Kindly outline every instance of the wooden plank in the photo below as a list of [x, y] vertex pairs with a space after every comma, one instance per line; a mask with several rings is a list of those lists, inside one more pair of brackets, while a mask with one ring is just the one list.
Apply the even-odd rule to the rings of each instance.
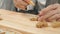
[[35, 26], [37, 22], [32, 21], [28, 20], [32, 17], [37, 17], [34, 15], [28, 14], [18, 13], [6, 10], [2, 10], [1, 8], [0, 12], [0, 16], [3, 20], [0, 21], [0, 25], [1, 25], [15, 29], [23, 32], [34, 34], [60, 34], [60, 28], [54, 28], [50, 27], [42, 28], [36, 28]]

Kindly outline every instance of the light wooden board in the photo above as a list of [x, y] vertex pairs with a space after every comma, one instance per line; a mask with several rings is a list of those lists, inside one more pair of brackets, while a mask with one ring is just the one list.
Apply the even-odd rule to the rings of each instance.
[[0, 18], [4, 19], [0, 21], [0, 25], [1, 25], [15, 29], [26, 33], [37, 34], [60, 34], [60, 28], [54, 28], [50, 27], [42, 28], [36, 28], [36, 25], [37, 21], [30, 21], [30, 18], [35, 17], [37, 16], [35, 15], [30, 14], [20, 13], [14, 12], [6, 10], [0, 9]]

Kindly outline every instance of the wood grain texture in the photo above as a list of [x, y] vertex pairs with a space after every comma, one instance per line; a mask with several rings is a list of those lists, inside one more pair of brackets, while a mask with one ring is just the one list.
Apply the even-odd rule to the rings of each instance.
[[54, 28], [50, 27], [42, 28], [36, 28], [36, 23], [38, 22], [34, 21], [30, 21], [29, 19], [33, 17], [36, 17], [36, 15], [29, 14], [19, 13], [6, 10], [0, 9], [0, 16], [3, 20], [0, 21], [0, 25], [1, 25], [15, 29], [20, 31], [23, 32], [31, 34], [60, 34], [60, 28]]

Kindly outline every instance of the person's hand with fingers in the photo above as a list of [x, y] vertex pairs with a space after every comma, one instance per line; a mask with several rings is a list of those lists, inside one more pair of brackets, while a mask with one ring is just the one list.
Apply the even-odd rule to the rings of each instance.
[[16, 8], [21, 8], [19, 9], [25, 10], [25, 9], [29, 3], [28, 4], [29, 0], [13, 0], [14, 2], [14, 4]]
[[38, 19], [40, 21], [46, 20], [47, 21], [54, 21], [55, 20], [60, 21], [60, 4], [55, 4], [48, 6], [48, 7], [43, 9], [43, 10], [40, 11]]

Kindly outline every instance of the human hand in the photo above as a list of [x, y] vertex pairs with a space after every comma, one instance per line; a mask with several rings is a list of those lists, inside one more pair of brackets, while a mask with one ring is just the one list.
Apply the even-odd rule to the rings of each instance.
[[60, 21], [60, 4], [54, 4], [52, 5], [51, 5], [46, 8], [44, 8], [44, 9], [40, 11], [38, 19], [40, 21], [44, 21], [42, 20], [49, 21], [54, 21], [55, 20]]
[[29, 3], [28, 4], [29, 0], [14, 0], [14, 3], [16, 8], [21, 8], [19, 9], [25, 10], [25, 9]]

